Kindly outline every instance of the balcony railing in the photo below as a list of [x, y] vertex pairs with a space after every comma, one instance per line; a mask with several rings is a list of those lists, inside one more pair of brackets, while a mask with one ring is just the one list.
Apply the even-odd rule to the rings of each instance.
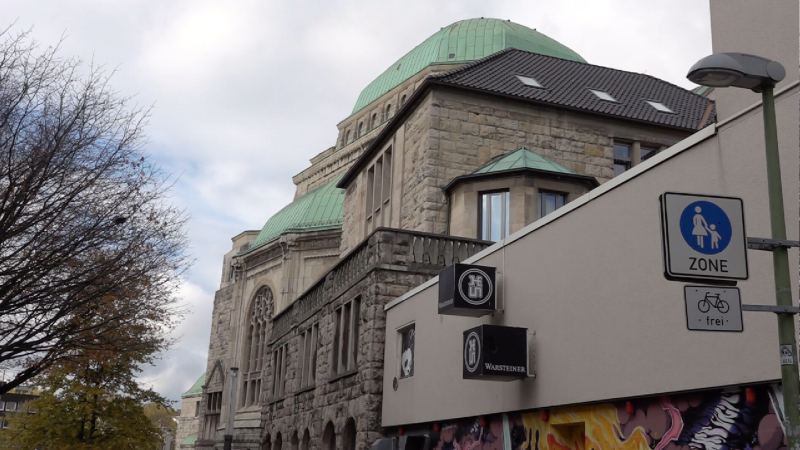
[[286, 334], [296, 325], [303, 322], [319, 310], [325, 304], [335, 299], [373, 270], [377, 268], [418, 273], [432, 277], [445, 267], [464, 260], [483, 250], [493, 244], [487, 241], [388, 228], [378, 228], [371, 235], [345, 256], [323, 277], [317, 281], [291, 304], [273, 319], [271, 341], [275, 341]]

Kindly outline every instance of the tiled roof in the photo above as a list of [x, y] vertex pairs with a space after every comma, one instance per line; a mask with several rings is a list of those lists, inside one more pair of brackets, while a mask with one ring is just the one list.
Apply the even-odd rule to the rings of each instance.
[[206, 378], [206, 374], [202, 374], [197, 380], [187, 391], [181, 394], [182, 399], [183, 398], [197, 396], [202, 394], [202, 387], [205, 383]]
[[343, 212], [344, 190], [335, 187], [341, 176], [313, 190], [298, 198], [271, 217], [266, 223], [249, 248], [244, 253], [250, 252], [276, 239], [282, 234], [289, 232], [305, 232], [337, 229], [342, 227], [343, 219]]
[[535, 30], [507, 20], [484, 18], [475, 18], [456, 22], [442, 28], [398, 60], [362, 90], [353, 109], [354, 114], [429, 65], [434, 64], [461, 63], [474, 61], [506, 48], [517, 48], [562, 58], [584, 61], [582, 57], [564, 45]]
[[[511, 48], [501, 51], [483, 59], [450, 71], [429, 76], [435, 82], [499, 94], [552, 105], [688, 130], [698, 130], [713, 121], [713, 102], [702, 96], [652, 76], [592, 65]], [[674, 112], [659, 112], [645, 100], [660, 102]], [[534, 78], [542, 87], [535, 87], [524, 84], [516, 75]], [[616, 102], [601, 99], [589, 89], [607, 92]]]
[[518, 169], [533, 169], [557, 173], [574, 174], [576, 173], [540, 155], [525, 148], [519, 148], [492, 161], [474, 172], [473, 174], [495, 173], [502, 171]]

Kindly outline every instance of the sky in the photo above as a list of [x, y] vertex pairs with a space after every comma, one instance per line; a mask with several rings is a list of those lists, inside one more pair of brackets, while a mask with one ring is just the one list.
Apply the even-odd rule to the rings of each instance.
[[242, 231], [260, 229], [269, 217], [292, 200], [295, 188], [290, 178], [309, 166], [309, 159], [336, 143], [337, 123], [349, 116], [360, 91], [391, 64], [442, 27], [459, 20], [478, 17], [506, 19], [533, 28], [576, 51], [589, 63], [652, 75], [686, 88], [694, 87], [684, 76], [693, 63], [712, 52], [708, 0], [461, 0], [304, 1], [206, 0], [3, 0], [3, 18], [12, 31], [29, 30], [42, 45], [55, 45], [63, 36], [62, 56], [75, 56], [116, 70], [111, 83], [122, 95], [133, 95], [140, 104], [154, 106], [147, 130], [149, 156], [177, 180], [171, 193], [173, 202], [191, 214], [188, 231], [191, 242], [190, 252], [196, 262], [180, 288], [181, 302], [192, 311], [175, 331], [178, 344], [155, 365], [144, 370], [140, 381], [176, 402], [206, 369], [214, 293], [220, 284], [223, 255], [232, 248], [230, 239]]

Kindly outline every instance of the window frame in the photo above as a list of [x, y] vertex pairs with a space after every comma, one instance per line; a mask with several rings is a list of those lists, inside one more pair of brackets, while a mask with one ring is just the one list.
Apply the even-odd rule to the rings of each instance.
[[[415, 361], [416, 333], [415, 326], [415, 322], [412, 322], [397, 328], [398, 355], [397, 357], [398, 379], [401, 380], [414, 377]], [[411, 337], [412, 342], [409, 347], [411, 351], [411, 369], [409, 375], [404, 375], [402, 366], [404, 350], [404, 344], [403, 340], [406, 333], [414, 333]]]
[[300, 336], [302, 348], [300, 366], [300, 375], [299, 379], [300, 385], [300, 391], [315, 387], [316, 380], [317, 355], [319, 347], [319, 322], [315, 322], [304, 331]]
[[272, 386], [272, 400], [273, 402], [281, 400], [286, 397], [286, 373], [288, 350], [288, 342], [277, 347], [273, 352], [273, 363]]
[[[564, 192], [557, 191], [545, 189], [537, 189], [537, 200], [538, 204], [537, 211], [538, 216], [537, 219], [540, 219], [551, 213], [564, 206], [568, 203], [568, 193]], [[546, 204], [544, 196], [551, 195], [560, 196], [563, 200], [562, 206], [558, 206], [558, 202], [556, 198], [556, 206], [554, 210], [549, 213], [545, 211], [545, 204]]]
[[391, 203], [393, 180], [393, 156], [392, 147], [390, 144], [374, 159], [371, 165], [367, 168], [365, 184], [366, 195], [365, 205], [365, 236], [375, 229], [391, 222]]
[[[613, 153], [612, 157], [614, 166], [614, 178], [626, 172], [631, 169], [634, 165], [634, 142], [625, 140], [618, 140], [614, 139], [612, 147]], [[616, 149], [617, 145], [624, 145], [628, 147], [629, 151], [629, 155], [627, 159], [617, 156]], [[617, 173], [617, 164], [623, 165], [621, 164], [627, 163], [627, 168], [619, 173]]]
[[331, 381], [358, 372], [358, 336], [360, 329], [360, 321], [361, 297], [357, 296], [335, 308], [333, 316], [335, 321], [331, 355], [330, 368]]
[[[510, 224], [511, 218], [510, 213], [511, 209], [510, 188], [498, 189], [478, 192], [478, 228], [477, 238], [483, 240], [491, 241], [491, 218], [488, 222], [489, 226], [489, 232], [484, 238], [484, 201], [483, 203], [484, 196], [491, 196], [500, 193], [506, 193], [503, 197], [504, 201], [501, 202], [501, 234], [498, 241], [510, 235]], [[489, 204], [489, 209], [491, 209], [491, 198]]]

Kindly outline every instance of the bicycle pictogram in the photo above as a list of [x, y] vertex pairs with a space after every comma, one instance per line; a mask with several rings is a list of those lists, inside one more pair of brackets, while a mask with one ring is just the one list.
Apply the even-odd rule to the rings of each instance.
[[720, 298], [720, 294], [713, 295], [710, 293], [706, 293], [704, 298], [698, 302], [698, 308], [701, 312], [706, 313], [713, 307], [723, 314], [729, 312], [729, 304], [725, 301]]

